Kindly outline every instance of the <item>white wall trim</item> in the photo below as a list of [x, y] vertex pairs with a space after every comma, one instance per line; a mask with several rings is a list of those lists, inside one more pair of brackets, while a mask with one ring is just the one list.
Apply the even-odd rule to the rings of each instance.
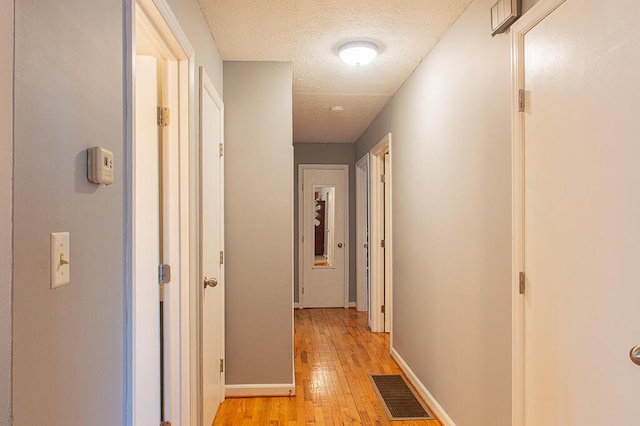
[[226, 393], [226, 397], [253, 397], [262, 396], [266, 397], [271, 396], [295, 396], [295, 383], [289, 384], [249, 384], [227, 385], [225, 386]]
[[444, 426], [455, 426], [455, 424], [443, 408], [423, 384], [396, 350], [392, 346], [391, 351], [391, 355], [407, 378], [417, 391], [420, 397], [425, 401], [432, 412]]
[[512, 120], [512, 273], [512, 425], [517, 426], [524, 425], [524, 297], [519, 294], [519, 272], [524, 271], [524, 118], [518, 107], [519, 90], [524, 88], [524, 35], [533, 28], [561, 4], [566, 0], [541, 0], [511, 27], [512, 77], [511, 115]]
[[134, 7], [135, 1], [131, 0], [124, 0], [123, 9], [124, 20], [123, 24], [124, 50], [123, 60], [124, 64], [123, 89], [123, 95], [125, 103], [123, 125], [123, 137], [125, 144], [123, 151], [123, 163], [124, 171], [123, 196], [125, 200], [125, 218], [124, 231], [125, 231], [123, 252], [124, 258], [124, 285], [125, 301], [124, 305], [125, 315], [125, 341], [124, 346], [125, 356], [123, 376], [124, 386], [124, 408], [123, 421], [125, 426], [133, 426], [133, 329], [134, 324], [132, 316], [133, 312], [133, 269], [131, 260], [133, 252], [132, 233], [133, 210], [130, 202], [133, 188], [133, 175], [132, 170], [134, 118], [133, 86], [134, 72], [133, 68], [135, 51], [134, 21], [135, 17]]
[[[356, 306], [356, 302], [348, 302], [347, 306], [344, 308], [355, 308]], [[294, 302], [294, 309], [303, 309], [298, 302]]]
[[349, 308], [349, 274], [350, 270], [349, 263], [349, 245], [351, 244], [349, 230], [349, 164], [299, 164], [298, 169], [298, 237], [299, 241], [298, 248], [298, 273], [299, 279], [298, 283], [299, 307], [304, 309], [304, 296], [302, 289], [304, 282], [304, 269], [303, 265], [304, 259], [304, 244], [301, 239], [304, 233], [304, 198], [302, 189], [304, 181], [304, 170], [339, 170], [344, 171], [345, 177], [344, 211], [345, 215], [344, 222], [345, 246], [344, 273], [344, 307]]
[[511, 78], [512, 168], [512, 292], [512, 426], [523, 426], [525, 421], [524, 362], [524, 297], [519, 294], [519, 273], [524, 270], [524, 113], [519, 112], [519, 91], [524, 88], [524, 41], [525, 35], [566, 0], [540, 0], [511, 27]]

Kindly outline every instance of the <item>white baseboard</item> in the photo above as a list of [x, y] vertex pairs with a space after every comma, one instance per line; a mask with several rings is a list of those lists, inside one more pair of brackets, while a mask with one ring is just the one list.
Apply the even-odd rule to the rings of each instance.
[[[355, 308], [356, 306], [356, 302], [348, 302], [346, 308]], [[301, 309], [300, 305], [298, 302], [294, 302], [294, 309]]]
[[455, 426], [455, 424], [433, 396], [426, 388], [411, 369], [408, 365], [394, 348], [391, 348], [391, 356], [397, 363], [403, 372], [422, 398], [433, 412], [433, 413], [444, 426]]
[[295, 396], [295, 384], [243, 384], [239, 385], [225, 385], [225, 397], [242, 397], [273, 396]]

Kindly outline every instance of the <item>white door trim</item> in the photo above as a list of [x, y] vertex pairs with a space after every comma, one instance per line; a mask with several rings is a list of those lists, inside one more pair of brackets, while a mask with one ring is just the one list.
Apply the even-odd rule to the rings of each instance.
[[173, 75], [179, 79], [172, 91], [176, 96], [173, 101], [180, 110], [172, 116], [180, 129], [173, 135], [177, 137], [177, 148], [169, 151], [165, 159], [169, 164], [167, 181], [179, 183], [170, 185], [171, 196], [175, 199], [177, 206], [166, 230], [172, 237], [170, 252], [173, 279], [167, 288], [167, 297], [170, 302], [176, 300], [168, 309], [180, 315], [169, 315], [169, 328], [176, 331], [169, 334], [168, 347], [175, 348], [170, 355], [168, 380], [172, 380], [170, 398], [164, 408], [172, 417], [172, 423], [178, 425], [193, 424], [193, 416], [197, 414], [197, 382], [191, 380], [192, 350], [192, 333], [194, 322], [192, 315], [194, 301], [193, 292], [187, 284], [193, 282], [190, 278], [195, 275], [190, 254], [196, 242], [189, 237], [194, 213], [190, 206], [190, 147], [194, 138], [194, 75], [195, 65], [194, 50], [166, 0], [127, 0], [124, 5], [125, 23], [125, 56], [124, 95], [126, 104], [125, 111], [125, 188], [126, 222], [125, 249], [126, 335], [126, 362], [125, 385], [126, 391], [125, 424], [133, 426], [134, 413], [136, 405], [132, 379], [137, 365], [145, 361], [134, 359], [133, 352], [134, 341], [133, 328], [135, 321], [134, 291], [136, 287], [131, 259], [134, 253], [133, 214], [135, 203], [133, 196], [134, 170], [133, 157], [135, 138], [134, 86], [136, 45], [136, 4], [140, 7], [153, 25], [161, 56], [175, 62]]
[[519, 274], [524, 267], [524, 113], [519, 112], [519, 91], [524, 88], [524, 41], [525, 35], [546, 17], [562, 4], [566, 0], [541, 0], [511, 27], [511, 38], [512, 94], [511, 98], [512, 144], [512, 296], [512, 426], [524, 426], [524, 311], [524, 296], [519, 294]]
[[356, 182], [356, 281], [356, 308], [359, 312], [367, 310], [366, 278], [367, 252], [364, 246], [367, 242], [367, 234], [369, 234], [369, 213], [370, 209], [368, 201], [367, 190], [369, 159], [369, 153], [366, 153], [356, 164], [355, 172]]
[[304, 297], [302, 290], [304, 279], [304, 270], [303, 266], [304, 258], [304, 243], [301, 241], [304, 233], [304, 222], [303, 218], [304, 206], [303, 192], [304, 174], [304, 170], [344, 170], [345, 178], [344, 205], [344, 223], [345, 241], [344, 245], [345, 249], [344, 268], [344, 307], [349, 308], [349, 253], [350, 249], [349, 230], [349, 182], [348, 165], [344, 164], [334, 164], [330, 165], [316, 164], [299, 164], [298, 169], [298, 233], [299, 237], [298, 246], [298, 259], [299, 271], [298, 292], [299, 298], [298, 305], [302, 310], [304, 307]]
[[[385, 331], [385, 316], [392, 318], [392, 302], [391, 297], [388, 298], [385, 308], [385, 315], [382, 315], [381, 307], [385, 302], [385, 272], [384, 268], [385, 262], [385, 252], [382, 248], [380, 243], [384, 238], [384, 206], [382, 202], [384, 198], [384, 186], [380, 178], [384, 170], [384, 154], [388, 152], [392, 163], [392, 141], [391, 132], [370, 150], [370, 186], [371, 226], [370, 241], [370, 307], [372, 314], [372, 332], [392, 331], [392, 319], [388, 324]], [[385, 249], [392, 253], [392, 241], [385, 241]], [[389, 169], [387, 183], [392, 189], [392, 173]], [[392, 282], [388, 286], [390, 297], [392, 290]], [[392, 281], [393, 274], [391, 270], [390, 276]], [[390, 198], [392, 198], [392, 191], [390, 191]], [[393, 262], [389, 262], [390, 269]]]

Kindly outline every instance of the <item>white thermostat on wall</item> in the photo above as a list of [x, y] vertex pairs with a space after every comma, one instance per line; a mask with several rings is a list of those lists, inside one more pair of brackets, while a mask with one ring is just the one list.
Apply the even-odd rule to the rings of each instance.
[[92, 183], [109, 185], [113, 182], [114, 166], [114, 157], [112, 152], [98, 146], [93, 147], [88, 149], [88, 178]]

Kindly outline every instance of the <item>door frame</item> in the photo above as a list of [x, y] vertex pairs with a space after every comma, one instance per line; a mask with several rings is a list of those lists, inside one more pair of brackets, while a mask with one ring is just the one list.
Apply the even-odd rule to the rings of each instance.
[[519, 92], [525, 87], [524, 82], [525, 73], [524, 64], [524, 35], [567, 0], [540, 0], [511, 27], [511, 83], [512, 163], [512, 296], [512, 426], [523, 426], [525, 419], [524, 370], [525, 366], [524, 362], [525, 300], [519, 291], [519, 273], [524, 270], [524, 208], [525, 161], [524, 154], [524, 112], [519, 112]]
[[[392, 167], [386, 173], [388, 177], [388, 182], [383, 183], [380, 178], [384, 171], [384, 154], [389, 152], [390, 164], [392, 163], [392, 136], [389, 132], [383, 139], [370, 150], [369, 170], [371, 218], [370, 225], [371, 230], [370, 237], [370, 306], [372, 320], [370, 326], [372, 332], [392, 332], [392, 311], [393, 307], [392, 298], [392, 282], [393, 278], [392, 269], [392, 229], [389, 230], [390, 240], [385, 242], [385, 249], [383, 250], [380, 243], [375, 243], [385, 239], [384, 193], [385, 185], [389, 185], [389, 194], [392, 201]], [[392, 224], [392, 203], [389, 202], [389, 223]], [[390, 282], [385, 282], [385, 268], [389, 269]], [[379, 308], [385, 305], [385, 315]], [[389, 296], [385, 301], [385, 293]]]
[[[202, 98], [204, 90], [208, 93], [220, 111], [220, 132], [219, 136], [220, 144], [224, 145], [224, 104], [222, 99], [202, 65], [199, 69], [200, 79], [200, 114], [202, 114]], [[200, 138], [199, 145], [200, 154], [199, 209], [199, 284], [204, 282], [203, 260], [203, 248], [202, 223], [204, 219], [203, 211], [202, 180], [203, 163], [202, 148], [203, 140], [202, 135], [203, 121], [200, 115], [199, 124], [199, 134]], [[196, 334], [199, 336], [197, 349], [198, 359], [199, 394], [201, 399], [203, 395], [202, 373], [203, 369], [203, 316], [202, 306], [204, 295], [204, 289], [202, 285], [198, 285], [199, 290], [198, 303], [198, 318]], [[220, 321], [221, 326], [220, 335], [220, 355], [224, 366], [225, 360], [225, 290], [226, 286], [224, 260], [220, 264], [220, 274], [218, 278], [221, 302]], [[224, 257], [224, 155], [220, 155], [220, 189], [220, 249]], [[225, 401], [225, 390], [226, 386], [225, 373], [223, 370], [220, 374], [220, 402]], [[201, 416], [202, 410], [201, 404], [199, 416]], [[202, 420], [197, 424], [203, 424]]]
[[367, 272], [367, 262], [370, 266], [370, 260], [364, 245], [367, 244], [367, 236], [370, 235], [370, 200], [368, 194], [369, 153], [367, 153], [355, 164], [356, 192], [356, 294], [356, 307], [357, 311], [367, 311], [369, 306], [368, 294], [366, 290]]
[[350, 249], [349, 230], [349, 164], [299, 164], [298, 169], [298, 233], [299, 237], [298, 246], [298, 271], [299, 275], [298, 286], [298, 291], [299, 299], [298, 304], [300, 309], [304, 309], [304, 295], [302, 291], [304, 280], [304, 245], [303, 241], [304, 233], [304, 197], [303, 193], [304, 175], [304, 170], [334, 170], [343, 171], [344, 175], [345, 188], [344, 195], [344, 231], [345, 235], [344, 240], [344, 257], [344, 307], [349, 308], [349, 253]]
[[145, 359], [136, 359], [134, 350], [135, 344], [136, 302], [134, 296], [136, 285], [132, 260], [137, 246], [133, 226], [133, 213], [136, 207], [136, 199], [133, 191], [135, 179], [135, 159], [133, 155], [135, 147], [135, 100], [136, 6], [141, 8], [152, 25], [158, 51], [171, 56], [170, 62], [174, 62], [170, 91], [174, 97], [172, 102], [179, 110], [172, 115], [179, 128], [177, 132], [169, 132], [172, 139], [171, 148], [163, 156], [166, 172], [162, 182], [169, 183], [166, 196], [172, 197], [174, 208], [169, 212], [168, 225], [163, 230], [170, 235], [169, 251], [172, 268], [172, 283], [165, 288], [165, 309], [171, 313], [165, 323], [170, 331], [165, 341], [165, 348], [170, 348], [167, 379], [170, 391], [165, 406], [165, 412], [172, 416], [172, 423], [179, 425], [192, 424], [198, 408], [197, 382], [191, 380], [194, 352], [190, 348], [195, 344], [193, 311], [195, 302], [193, 281], [196, 272], [190, 255], [196, 242], [190, 238], [190, 230], [194, 224], [193, 211], [190, 207], [191, 177], [190, 147], [194, 138], [194, 87], [195, 53], [186, 35], [166, 0], [127, 0], [124, 5], [124, 86], [125, 112], [124, 122], [125, 156], [123, 163], [125, 170], [126, 217], [125, 232], [125, 333], [126, 365], [125, 382], [125, 424], [133, 426], [137, 398], [154, 389], [134, 389], [133, 378], [138, 366], [145, 363]]

